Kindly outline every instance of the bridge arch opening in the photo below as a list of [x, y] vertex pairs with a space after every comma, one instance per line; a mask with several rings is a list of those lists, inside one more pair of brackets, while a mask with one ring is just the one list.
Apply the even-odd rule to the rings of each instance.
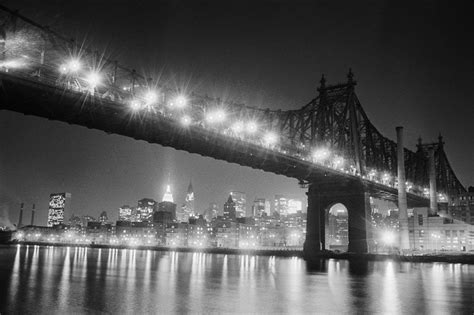
[[343, 252], [347, 252], [349, 240], [348, 233], [349, 228], [348, 219], [348, 209], [344, 204], [340, 203], [335, 203], [326, 208], [325, 218], [325, 249], [330, 250], [335, 250]]

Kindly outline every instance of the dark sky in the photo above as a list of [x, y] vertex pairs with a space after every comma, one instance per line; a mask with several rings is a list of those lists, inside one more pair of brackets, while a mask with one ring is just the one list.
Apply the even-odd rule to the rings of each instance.
[[[127, 65], [154, 77], [161, 76], [165, 82], [198, 92], [272, 109], [297, 109], [314, 97], [321, 74], [325, 73], [330, 83], [344, 81], [348, 68], [352, 67], [358, 82], [356, 92], [371, 121], [387, 137], [395, 139], [395, 127], [402, 124], [405, 128], [407, 146], [413, 149], [419, 135], [426, 141], [435, 141], [439, 133], [443, 135], [451, 165], [465, 186], [474, 185], [474, 170], [473, 103], [474, 97], [473, 2], [395, 1], [112, 1], [99, 0], [67, 1], [9, 0], [1, 2], [40, 22], [91, 44]], [[305, 197], [295, 180], [114, 135], [88, 129], [2, 111], [0, 115], [0, 164], [1, 206], [16, 222], [18, 202], [37, 203], [39, 223], [46, 223], [47, 206], [49, 193], [67, 191], [72, 193], [73, 209], [78, 214], [98, 215], [104, 209], [115, 219], [118, 206], [125, 204], [135, 205], [141, 196], [161, 199], [169, 172], [175, 198], [181, 204], [190, 177], [194, 184], [198, 209], [204, 209], [212, 200], [222, 204], [230, 190], [246, 191], [250, 202], [257, 196], [269, 198], [280, 193]]]

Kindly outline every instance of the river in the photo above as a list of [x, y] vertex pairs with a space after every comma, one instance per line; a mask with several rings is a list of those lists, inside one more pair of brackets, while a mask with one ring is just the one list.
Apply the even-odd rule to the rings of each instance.
[[459, 313], [473, 314], [474, 310], [474, 265], [439, 263], [404, 263], [391, 261], [354, 263], [342, 260], [328, 260], [316, 269], [308, 269], [302, 258], [289, 258], [261, 256], [166, 252], [139, 250], [14, 245], [0, 248], [0, 313], [110, 313], [114, 314], [175, 313], [360, 313], [448, 314]]

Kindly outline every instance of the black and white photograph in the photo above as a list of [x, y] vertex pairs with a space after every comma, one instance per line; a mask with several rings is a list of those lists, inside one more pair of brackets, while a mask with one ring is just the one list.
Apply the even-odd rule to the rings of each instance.
[[465, 0], [361, 0], [0, 0], [0, 314], [474, 314], [474, 2]]

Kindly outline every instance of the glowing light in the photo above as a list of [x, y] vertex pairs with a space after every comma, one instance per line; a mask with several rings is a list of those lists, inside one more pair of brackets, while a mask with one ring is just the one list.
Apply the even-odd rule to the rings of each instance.
[[67, 64], [66, 68], [67, 68], [68, 71], [75, 72], [79, 71], [81, 68], [81, 62], [77, 59], [71, 59]]
[[242, 132], [244, 128], [244, 124], [240, 121], [237, 122], [232, 125], [232, 129], [234, 133], [238, 133]]
[[186, 115], [180, 118], [182, 119], [180, 121], [183, 126], [189, 126], [192, 122], [192, 121], [191, 117], [190, 117]]
[[133, 100], [130, 102], [130, 106], [133, 111], [136, 111], [140, 109], [141, 107], [141, 105], [139, 101], [137, 100]]
[[179, 108], [183, 108], [187, 106], [188, 102], [187, 96], [179, 94], [181, 95], [177, 95], [173, 100], [169, 102], [169, 106], [172, 107]]
[[382, 240], [385, 244], [390, 245], [394, 244], [395, 242], [396, 236], [395, 238], [395, 233], [391, 231], [384, 231], [382, 234]]
[[263, 140], [265, 145], [273, 145], [277, 143], [278, 141], [278, 135], [274, 132], [270, 132], [272, 131], [268, 132], [264, 135]]
[[312, 152], [312, 156], [314, 160], [319, 161], [323, 161], [329, 157], [330, 153], [330, 151], [326, 148], [318, 148], [320, 149], [316, 149]]
[[155, 92], [150, 90], [150, 91], [147, 92], [144, 97], [147, 104], [155, 103], [158, 99], [158, 94]]
[[255, 121], [251, 121], [247, 123], [247, 127], [246, 132], [250, 133], [254, 133], [258, 131], [258, 125]]
[[208, 122], [213, 123], [220, 123], [226, 120], [226, 112], [222, 109], [218, 109], [216, 110], [211, 112], [207, 114], [206, 119]]
[[334, 162], [335, 167], [337, 168], [343, 166], [344, 162], [344, 158], [340, 157], [335, 157]]
[[94, 88], [101, 83], [102, 79], [100, 74], [97, 72], [92, 72], [88, 74], [85, 79], [91, 88]]
[[13, 60], [8, 60], [0, 63], [1, 68], [2, 67], [11, 69], [16, 68], [21, 68], [25, 66], [25, 63], [20, 60], [15, 59]]

